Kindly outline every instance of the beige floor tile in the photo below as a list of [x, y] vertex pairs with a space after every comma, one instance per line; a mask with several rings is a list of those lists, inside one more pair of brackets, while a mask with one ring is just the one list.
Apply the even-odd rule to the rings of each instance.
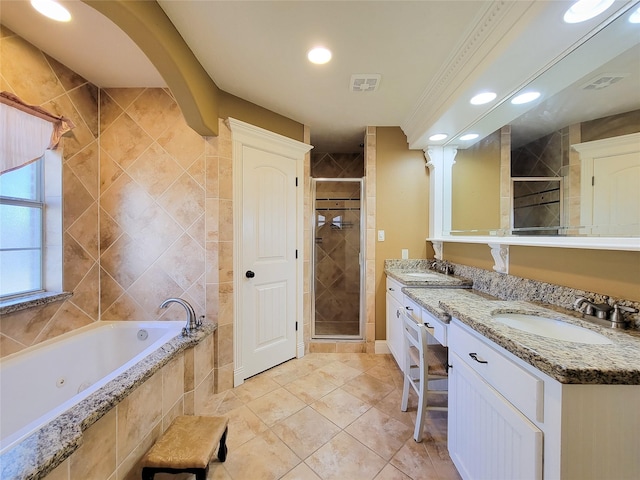
[[217, 414], [224, 414], [230, 417], [227, 462], [222, 464], [215, 460], [211, 463], [208, 480], [331, 480], [408, 480], [461, 480], [448, 454], [447, 445], [447, 412], [427, 412], [423, 443], [414, 443], [412, 435], [416, 414], [417, 396], [411, 391], [408, 412], [401, 412], [402, 374], [390, 355], [343, 353], [311, 353], [300, 359], [295, 359], [273, 368], [249, 380], [241, 387], [219, 394]]
[[417, 401], [417, 395], [410, 393], [408, 404], [407, 412], [404, 412], [400, 409], [402, 396], [402, 389], [394, 389], [389, 394], [376, 404], [376, 408], [409, 426], [413, 428], [415, 424]]
[[234, 393], [242, 402], [247, 403], [275, 390], [281, 386], [270, 378], [259, 375], [247, 380], [241, 385], [234, 389]]
[[339, 361], [335, 361], [325, 365], [316, 371], [323, 376], [326, 380], [338, 386], [340, 386], [361, 374], [361, 371], [350, 367]]
[[265, 431], [244, 444], [234, 451], [230, 451], [224, 466], [234, 480], [252, 479], [273, 480], [279, 479], [302, 461], [271, 431]]
[[438, 478], [435, 468], [429, 457], [423, 444], [417, 443], [411, 437], [400, 450], [394, 456], [389, 463], [413, 479], [434, 479]]
[[341, 389], [336, 389], [321, 399], [311, 404], [311, 407], [323, 415], [341, 428], [345, 428], [365, 412], [371, 408], [371, 405], [357, 398]]
[[304, 463], [301, 463], [283, 477], [282, 476], [282, 480], [323, 480], [319, 476], [314, 473], [313, 470]]
[[342, 388], [349, 393], [359, 398], [364, 401], [373, 405], [386, 397], [394, 388], [391, 386], [365, 373], [364, 373], [346, 383]]
[[375, 480], [413, 480], [409, 477], [390, 464], [387, 464], [379, 474], [375, 478]]
[[393, 457], [411, 436], [413, 432], [412, 428], [382, 412], [374, 407], [369, 410], [344, 430], [383, 458], [388, 461]]
[[325, 418], [325, 417], [309, 407], [308, 406], [273, 426], [272, 431], [295, 453], [302, 459], [306, 458], [340, 432], [340, 428]]
[[283, 388], [280, 388], [248, 403], [247, 406], [267, 425], [271, 427], [277, 422], [286, 418], [305, 407], [305, 403]]
[[384, 468], [386, 461], [345, 432], [341, 432], [307, 459], [305, 463], [324, 480], [343, 480], [348, 479], [369, 480], [374, 478]]
[[229, 418], [228, 433], [227, 442], [229, 449], [233, 449], [245, 443], [264, 431], [268, 428], [260, 418], [246, 406], [243, 406], [225, 413]]
[[308, 404], [312, 403], [329, 393], [338, 387], [328, 381], [317, 371], [298, 378], [285, 386], [286, 389]]

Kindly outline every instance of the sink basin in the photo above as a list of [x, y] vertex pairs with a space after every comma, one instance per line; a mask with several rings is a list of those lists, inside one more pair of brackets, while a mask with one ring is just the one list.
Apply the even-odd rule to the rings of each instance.
[[438, 275], [440, 274], [428, 273], [406, 273], [405, 276], [413, 279], [420, 280], [437, 280], [442, 278]]
[[608, 338], [592, 330], [558, 320], [533, 314], [505, 313], [492, 314], [492, 319], [497, 322], [522, 331], [549, 338], [578, 343], [593, 344], [612, 344], [613, 342]]

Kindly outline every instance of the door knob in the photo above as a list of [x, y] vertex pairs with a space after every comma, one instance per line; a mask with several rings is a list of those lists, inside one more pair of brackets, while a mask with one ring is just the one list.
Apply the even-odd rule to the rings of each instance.
[[253, 271], [249, 270], [247, 272], [246, 270], [245, 276], [248, 278], [253, 278], [255, 277], [255, 273]]

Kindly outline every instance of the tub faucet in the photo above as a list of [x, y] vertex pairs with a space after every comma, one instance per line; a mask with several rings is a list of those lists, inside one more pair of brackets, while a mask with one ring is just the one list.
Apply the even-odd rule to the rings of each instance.
[[167, 298], [160, 306], [160, 308], [166, 308], [172, 303], [177, 303], [183, 306], [187, 313], [187, 318], [186, 325], [182, 331], [183, 336], [188, 336], [191, 332], [196, 330], [198, 325], [195, 312], [192, 306], [186, 301], [180, 298]]

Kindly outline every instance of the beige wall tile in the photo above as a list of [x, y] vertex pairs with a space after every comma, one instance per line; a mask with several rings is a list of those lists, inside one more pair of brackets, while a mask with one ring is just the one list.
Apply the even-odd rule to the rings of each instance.
[[158, 439], [163, 431], [161, 423], [157, 423], [147, 435], [143, 438], [141, 442], [137, 444], [130, 454], [118, 465], [116, 477], [117, 480], [138, 480], [141, 478], [142, 466], [140, 461], [144, 455]]
[[70, 458], [70, 478], [75, 479], [86, 479], [90, 478], [98, 480], [103, 479], [107, 479], [115, 472], [116, 466], [116, 410], [112, 409], [83, 433], [83, 440], [82, 444], [74, 453]]
[[194, 415], [209, 415], [214, 413], [218, 403], [214, 395], [215, 391], [215, 375], [213, 369], [194, 390]]
[[50, 473], [46, 477], [47, 480], [72, 480], [69, 474], [69, 469], [70, 459], [67, 459], [57, 467]]
[[160, 421], [162, 417], [162, 373], [158, 372], [135, 390], [118, 405], [117, 410], [117, 456], [118, 462], [122, 462], [135, 449]]
[[170, 362], [162, 368], [162, 413], [165, 417], [173, 407], [181, 400], [185, 390], [184, 373], [185, 364], [184, 359], [184, 354], [180, 354]]
[[210, 375], [214, 367], [213, 349], [214, 347], [214, 335], [209, 335], [197, 345], [194, 348], [194, 383], [196, 390], [200, 384], [204, 379]]

